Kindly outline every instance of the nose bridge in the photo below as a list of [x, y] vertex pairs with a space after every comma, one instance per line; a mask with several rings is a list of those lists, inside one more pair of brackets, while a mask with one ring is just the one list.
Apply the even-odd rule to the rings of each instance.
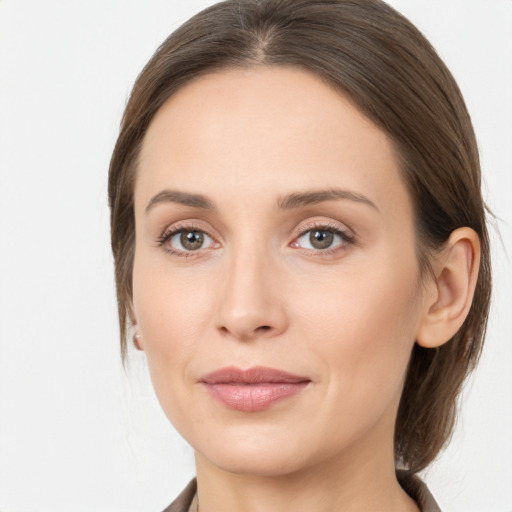
[[264, 241], [246, 237], [230, 248], [222, 285], [222, 294], [219, 298], [218, 326], [222, 331], [242, 340], [247, 340], [262, 336], [271, 336], [283, 331], [286, 325], [286, 321], [282, 298], [279, 292], [279, 270], [268, 246]]

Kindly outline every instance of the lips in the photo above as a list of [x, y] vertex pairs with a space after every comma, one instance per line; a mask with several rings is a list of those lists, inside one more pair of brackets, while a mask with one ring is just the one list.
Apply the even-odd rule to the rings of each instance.
[[204, 385], [212, 397], [230, 409], [246, 412], [256, 412], [268, 409], [275, 403], [298, 394], [311, 382], [309, 378], [292, 374], [281, 370], [267, 367], [254, 367], [244, 370], [233, 367], [226, 367], [207, 374], [198, 381]]

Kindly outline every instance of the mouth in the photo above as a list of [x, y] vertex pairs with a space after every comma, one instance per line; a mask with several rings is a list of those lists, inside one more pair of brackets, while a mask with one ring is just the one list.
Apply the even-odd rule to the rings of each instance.
[[246, 412], [256, 412], [268, 409], [275, 403], [296, 395], [302, 391], [310, 383], [311, 379], [273, 368], [259, 366], [244, 370], [233, 367], [221, 368], [202, 377], [199, 382], [204, 385], [212, 397], [230, 409]]

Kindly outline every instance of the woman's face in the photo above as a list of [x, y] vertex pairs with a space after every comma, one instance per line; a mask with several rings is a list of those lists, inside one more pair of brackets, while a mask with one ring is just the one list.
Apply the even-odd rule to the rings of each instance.
[[390, 140], [346, 99], [315, 76], [299, 69], [280, 67], [257, 67], [213, 73], [188, 84], [167, 101], [152, 121], [141, 152], [135, 190], [136, 246], [133, 279], [133, 313], [157, 396], [167, 416], [195, 450], [198, 460], [234, 472], [264, 475], [286, 474], [327, 461], [343, 461], [344, 465], [372, 459], [392, 461], [394, 423], [406, 369], [424, 307], [417, 259], [411, 200], [401, 179]]

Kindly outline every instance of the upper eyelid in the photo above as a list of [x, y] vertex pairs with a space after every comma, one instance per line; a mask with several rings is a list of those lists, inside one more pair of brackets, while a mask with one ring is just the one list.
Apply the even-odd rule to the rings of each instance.
[[345, 225], [341, 225], [331, 220], [322, 220], [318, 220], [310, 221], [305, 225], [301, 225], [294, 230], [294, 237], [297, 238], [314, 229], [331, 231], [340, 233], [346, 236], [355, 237], [354, 233], [352, 229]]
[[200, 221], [194, 221], [179, 221], [172, 224], [164, 229], [162, 233], [161, 237], [169, 236], [181, 231], [196, 231], [203, 232], [211, 238], [217, 241], [219, 237], [213, 233], [212, 235], [212, 230], [202, 226]]
[[[313, 229], [330, 229], [334, 231], [342, 231], [340, 232], [352, 231], [350, 228], [341, 226], [330, 221], [317, 220], [319, 221], [310, 221], [305, 225], [301, 225], [292, 230], [292, 236], [297, 236]], [[163, 230], [163, 234], [177, 232], [181, 230], [200, 231], [205, 233], [214, 238], [216, 236], [211, 234], [211, 230], [200, 225], [200, 221], [179, 221], [168, 226]]]
[[346, 231], [346, 230], [338, 226], [332, 224], [324, 223], [317, 223], [319, 224], [309, 225], [298, 229], [298, 235], [300, 235], [316, 229], [317, 230], [321, 230], [337, 232], [342, 232]]

